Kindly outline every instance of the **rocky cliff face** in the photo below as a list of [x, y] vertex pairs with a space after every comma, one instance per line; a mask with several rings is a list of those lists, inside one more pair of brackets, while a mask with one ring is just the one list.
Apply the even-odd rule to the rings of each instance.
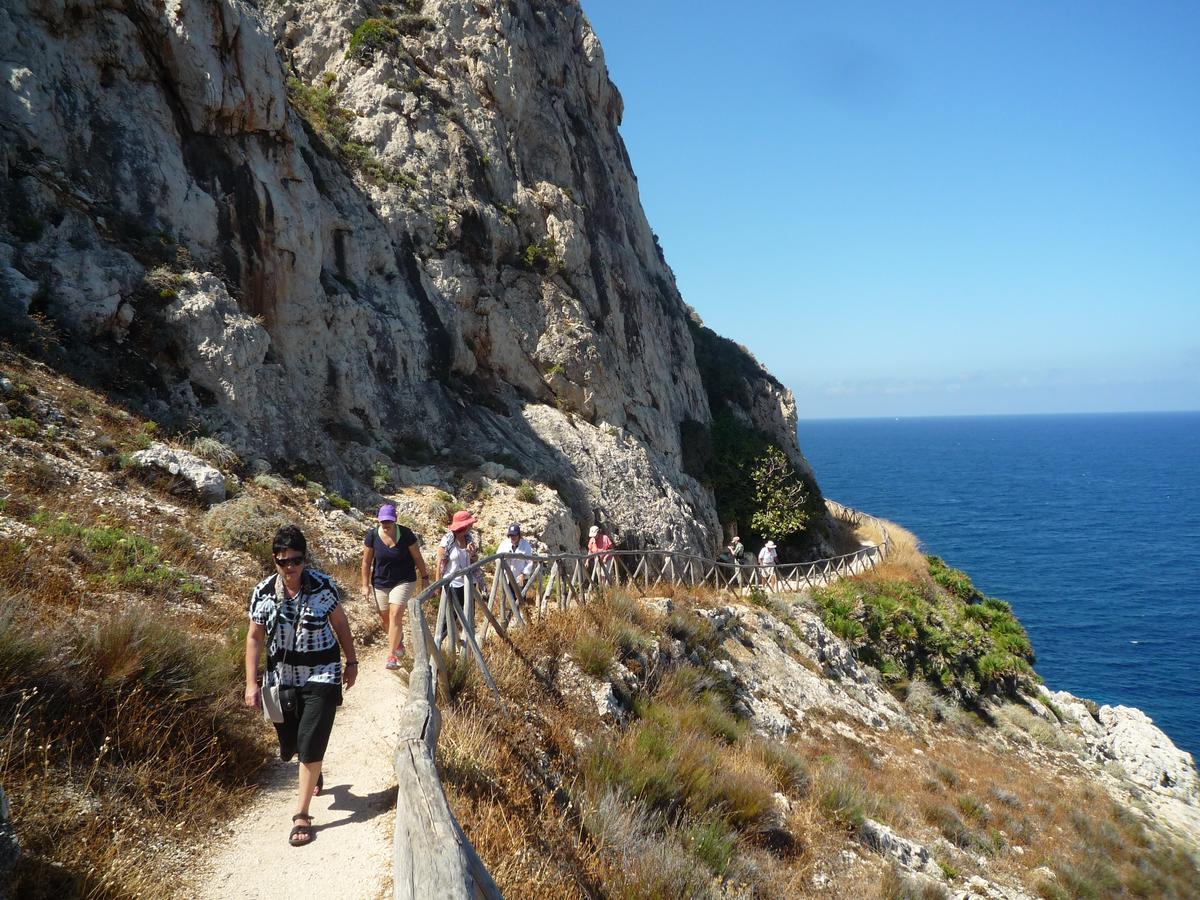
[[[581, 526], [599, 514], [631, 544], [711, 546], [720, 535], [711, 493], [682, 470], [680, 423], [712, 421], [685, 305], [640, 206], [635, 177], [619, 134], [623, 100], [609, 80], [600, 46], [578, 4], [543, 0], [410, 0], [392, 5], [342, 0], [249, 3], [229, 0], [106, 3], [68, 0], [13, 0], [0, 11], [0, 203], [0, 314], [16, 327], [52, 322], [72, 363], [144, 402], [151, 416], [172, 424], [197, 423], [246, 455], [319, 464], [335, 485], [349, 490], [383, 459], [467, 467], [500, 457], [558, 490]], [[801, 468], [792, 395], [753, 363], [734, 413], [779, 442]]]

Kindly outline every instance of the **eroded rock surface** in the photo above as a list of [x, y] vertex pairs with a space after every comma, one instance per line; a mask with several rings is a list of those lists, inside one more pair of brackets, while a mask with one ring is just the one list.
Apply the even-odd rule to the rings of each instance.
[[[381, 43], [351, 41], [372, 11], [354, 0], [252, 4], [238, 0], [114, 4], [13, 0], [0, 11], [0, 196], [0, 314], [15, 327], [31, 327], [28, 312], [49, 316], [79, 349], [72, 362], [114, 383], [164, 423], [197, 423], [249, 458], [320, 465], [330, 486], [347, 493], [370, 480], [361, 463], [383, 450], [399, 465], [471, 466], [507, 454], [524, 475], [556, 489], [579, 527], [601, 517], [626, 544], [711, 548], [720, 540], [712, 494], [682, 469], [681, 423], [711, 423], [712, 411], [697, 367], [693, 323], [641, 208], [637, 183], [618, 130], [624, 109], [595, 36], [576, 2], [545, 4], [426, 0], [419, 15], [398, 15]], [[774, 438], [806, 472], [795, 438], [796, 410], [790, 393], [742, 353], [725, 395], [737, 416]]]

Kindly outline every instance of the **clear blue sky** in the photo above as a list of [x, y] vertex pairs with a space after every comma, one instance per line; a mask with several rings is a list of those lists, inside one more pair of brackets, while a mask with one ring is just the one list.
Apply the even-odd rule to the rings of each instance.
[[795, 392], [801, 418], [1092, 411], [1200, 409], [1200, 2], [829, 3], [581, 0], [606, 53], [610, 75], [625, 98], [624, 135], [647, 212], [686, 299], [716, 331], [744, 344]]

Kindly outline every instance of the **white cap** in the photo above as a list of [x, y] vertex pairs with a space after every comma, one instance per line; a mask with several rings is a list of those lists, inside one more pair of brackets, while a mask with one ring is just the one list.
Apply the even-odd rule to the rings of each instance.
[[600, 531], [599, 526], [592, 525], [588, 531], [589, 537], [596, 537]]
[[771, 549], [777, 548], [775, 542], [768, 540], [765, 545], [766, 548]]

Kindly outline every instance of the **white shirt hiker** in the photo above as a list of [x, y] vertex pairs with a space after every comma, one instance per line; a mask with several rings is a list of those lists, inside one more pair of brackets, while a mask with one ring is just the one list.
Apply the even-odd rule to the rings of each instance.
[[[506, 553], [512, 553], [529, 556], [533, 556], [534, 552], [529, 542], [523, 538], [518, 539], [514, 547], [512, 538], [506, 536], [498, 546], [496, 552], [501, 554]], [[522, 574], [529, 578], [534, 568], [534, 561], [513, 560], [509, 562], [510, 568], [516, 576]]]

